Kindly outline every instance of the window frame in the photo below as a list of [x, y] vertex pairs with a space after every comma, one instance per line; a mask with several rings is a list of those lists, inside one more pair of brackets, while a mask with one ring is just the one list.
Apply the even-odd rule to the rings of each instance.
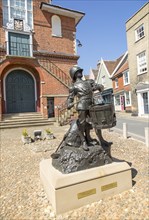
[[[125, 97], [125, 105], [126, 107], [131, 106], [131, 91], [125, 91], [124, 95]], [[128, 93], [129, 99], [129, 103], [127, 105], [127, 99], [128, 101], [127, 95]]]
[[[4, 5], [4, 0], [2, 1], [3, 15], [3, 26], [6, 27], [7, 27], [7, 23], [11, 23], [10, 22], [14, 21], [14, 19], [24, 20], [23, 21], [31, 28], [29, 29], [33, 29], [33, 0], [30, 0], [31, 3], [30, 8], [29, 10], [28, 5], [28, 0], [24, 0], [24, 6], [22, 8], [18, 6], [12, 4], [12, 0], [11, 3], [9, 0], [5, 1], [8, 3]], [[18, 12], [22, 10], [23, 12], [24, 10], [24, 16], [18, 16], [13, 14], [13, 16], [11, 16], [11, 11], [12, 9], [16, 9], [14, 11]], [[29, 17], [29, 13], [31, 13], [31, 17], [30, 19]], [[6, 12], [7, 10], [7, 18], [6, 16]], [[4, 10], [5, 7], [6, 10]], [[24, 7], [25, 5], [25, 9]], [[31, 22], [30, 21], [31, 18]], [[19, 9], [21, 10], [18, 10]]]
[[116, 95], [115, 94], [114, 99], [115, 106], [120, 106], [121, 105], [120, 102], [120, 95]]
[[51, 17], [52, 31], [52, 36], [55, 37], [62, 37], [62, 28], [61, 19], [58, 15], [54, 15]]
[[102, 82], [102, 86], [103, 84], [105, 87], [106, 83], [106, 78], [104, 74], [101, 78]]
[[[135, 29], [135, 40], [136, 42], [143, 38], [145, 36], [144, 25], [145, 24], [141, 24], [138, 28]], [[143, 30], [139, 32], [139, 31], [143, 26]], [[141, 34], [143, 33], [143, 35], [142, 36], [138, 36], [141, 35]], [[137, 33], [138, 32], [140, 33]]]
[[[143, 74], [147, 72], [147, 62], [146, 55], [146, 51], [142, 51], [141, 53], [137, 54], [137, 75], [139, 75]], [[141, 61], [141, 54], [143, 54], [144, 52], [144, 61], [145, 59], [144, 63], [142, 62]], [[141, 68], [141, 65], [144, 65], [146, 67]], [[144, 71], [140, 71], [143, 69], [146, 69]]]
[[[123, 80], [124, 86], [130, 84], [129, 71], [130, 70], [127, 70], [123, 72]], [[127, 78], [126, 77], [125, 74], [127, 73], [128, 74]], [[127, 79], [127, 83], [126, 80], [126, 79]]]
[[[7, 42], [6, 40], [7, 44], [7, 55], [10, 56], [21, 56], [21, 55], [14, 54], [10, 54], [10, 35], [13, 34], [17, 34], [15, 35], [19, 34], [17, 35], [21, 34], [20, 35], [28, 36], [29, 40], [28, 46], [29, 50], [29, 56], [22, 56], [24, 57], [33, 57], [33, 50], [32, 39], [32, 35], [30, 34], [26, 34], [28, 33], [21, 32], [7, 31], [6, 34], [6, 38]], [[17, 41], [16, 44], [18, 43]]]
[[115, 88], [118, 88], [119, 87], [118, 78], [115, 78]]

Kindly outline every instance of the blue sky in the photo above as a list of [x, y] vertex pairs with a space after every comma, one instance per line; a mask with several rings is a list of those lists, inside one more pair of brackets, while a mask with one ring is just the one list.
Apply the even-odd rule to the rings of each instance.
[[81, 11], [85, 13], [84, 18], [80, 22], [77, 27], [77, 37], [81, 42], [83, 46], [78, 49], [78, 54], [80, 57], [78, 63], [79, 66], [84, 69], [84, 74], [89, 74], [90, 67], [92, 68], [96, 68], [97, 63], [101, 58], [101, 57], [105, 60], [112, 60], [116, 59], [124, 53], [127, 49], [126, 28], [125, 24], [128, 19], [134, 14], [148, 1], [146, 0], [86, 0], [53, 0], [52, 3], [59, 6], [69, 8], [69, 9]]

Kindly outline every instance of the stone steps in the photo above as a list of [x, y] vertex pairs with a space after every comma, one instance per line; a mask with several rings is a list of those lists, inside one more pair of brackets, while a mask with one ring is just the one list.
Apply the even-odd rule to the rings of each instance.
[[35, 113], [37, 112], [33, 113], [21, 113], [13, 114], [3, 115], [3, 118], [1, 122], [0, 123], [0, 128], [3, 129], [11, 128], [26, 127], [43, 126], [52, 125], [56, 120], [55, 118], [51, 118], [47, 119], [41, 117], [43, 116], [39, 113]]
[[31, 113], [33, 112], [29, 113], [21, 113], [7, 114], [3, 114], [2, 119], [2, 121], [11, 120], [15, 119], [19, 119], [34, 118], [43, 118], [41, 114], [42, 113], [35, 112]]

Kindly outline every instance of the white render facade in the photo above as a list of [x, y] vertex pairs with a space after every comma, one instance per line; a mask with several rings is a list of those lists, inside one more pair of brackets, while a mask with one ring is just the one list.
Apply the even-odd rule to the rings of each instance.
[[97, 83], [104, 85], [105, 90], [106, 89], [108, 89], [112, 88], [112, 80], [110, 79], [110, 75], [104, 62], [102, 58], [101, 57], [99, 72], [98, 70]]

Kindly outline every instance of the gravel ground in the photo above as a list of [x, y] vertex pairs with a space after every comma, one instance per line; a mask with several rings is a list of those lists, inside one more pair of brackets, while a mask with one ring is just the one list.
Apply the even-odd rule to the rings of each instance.
[[[131, 139], [126, 140], [119, 134], [105, 130], [104, 135], [105, 139], [113, 142], [112, 149], [112, 156], [121, 160], [125, 160], [131, 164], [133, 180], [133, 188], [116, 195], [82, 207], [78, 209], [70, 211], [61, 215], [56, 216], [51, 205], [48, 201], [45, 193], [40, 182], [39, 171], [39, 163], [44, 158], [49, 158], [51, 153], [53, 153], [62, 139], [64, 133], [68, 130], [68, 126], [60, 127], [56, 125], [51, 127], [57, 139], [39, 141], [29, 144], [23, 145], [21, 138], [22, 128], [5, 130], [0, 130], [1, 146], [1, 186], [1, 220], [68, 220], [127, 220], [148, 220], [149, 218], [148, 188], [149, 184], [148, 171], [148, 151], [146, 146], [141, 142]], [[29, 133], [33, 136], [33, 131], [38, 128], [28, 128]], [[42, 127], [43, 131], [44, 133], [44, 127]]]

